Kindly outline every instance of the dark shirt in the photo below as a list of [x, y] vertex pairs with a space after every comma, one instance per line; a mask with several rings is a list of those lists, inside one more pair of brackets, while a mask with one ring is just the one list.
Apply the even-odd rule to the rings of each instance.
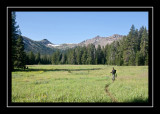
[[111, 70], [113, 71], [110, 73], [115, 74], [116, 73], [115, 70]]

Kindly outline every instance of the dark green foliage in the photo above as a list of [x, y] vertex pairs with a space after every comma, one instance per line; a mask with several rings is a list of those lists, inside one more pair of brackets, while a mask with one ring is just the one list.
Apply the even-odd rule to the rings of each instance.
[[57, 64], [55, 65], [59, 64], [62, 57], [62, 55], [58, 49], [57, 51], [53, 53], [51, 62], [53, 63], [51, 64]]
[[[124, 65], [133, 65], [131, 66], [138, 65], [136, 66], [143, 65], [148, 65], [148, 36], [147, 29], [142, 26], [139, 31], [132, 25], [128, 35], [125, 36], [120, 40], [115, 41], [110, 44], [108, 44], [104, 47], [101, 47], [99, 44], [96, 48], [94, 44], [90, 44], [86, 46], [80, 47], [82, 46], [79, 46], [65, 50], [58, 50], [54, 51], [52, 55], [48, 54], [40, 53], [41, 52], [36, 53], [32, 52], [32, 51], [28, 53], [26, 57], [23, 55], [24, 56], [27, 63], [28, 64], [56, 64], [54, 65], [61, 64], [79, 64], [77, 65], [84, 64], [98, 64], [117, 65], [119, 66]], [[20, 47], [16, 49], [23, 50], [25, 46], [18, 46]], [[17, 41], [22, 43], [18, 43], [23, 45], [22, 41]], [[19, 64], [21, 63], [15, 62], [15, 64]]]
[[34, 54], [31, 50], [28, 54], [27, 52], [26, 58], [26, 62], [28, 65], [32, 65], [36, 64], [40, 65], [41, 64], [51, 64], [51, 56], [49, 55], [42, 55], [38, 52], [37, 54]]
[[12, 61], [11, 66], [12, 64], [12, 69], [10, 70], [14, 70], [15, 66], [17, 68], [24, 68], [25, 70], [26, 61], [27, 63], [26, 53], [24, 51], [24, 45], [20, 30], [18, 25], [16, 25], [16, 21], [14, 20], [16, 20], [16, 16], [15, 12], [12, 12], [11, 15], [12, 19], [12, 23], [11, 28], [12, 29], [11, 32], [12, 50], [11, 54]]
[[40, 64], [41, 62], [40, 56], [40, 52], [38, 52], [35, 57], [35, 63], [36, 63]]
[[12, 53], [11, 51], [12, 57], [12, 64], [11, 62], [12, 66], [12, 71], [14, 68], [14, 64], [16, 57], [16, 41], [18, 34], [18, 30], [17, 32], [18, 25], [17, 27], [16, 23], [15, 19], [16, 21], [16, 16], [15, 12], [12, 12], [11, 19], [12, 17], [12, 23], [11, 28], [12, 26], [11, 30], [12, 29], [11, 37], [12, 43]]
[[82, 55], [82, 59], [81, 57], [82, 64], [87, 64], [86, 61], [87, 57], [87, 53], [85, 45], [82, 49], [83, 50]]
[[16, 42], [16, 49], [15, 47], [16, 52], [14, 64], [14, 67], [21, 68], [25, 68], [26, 60], [26, 55], [24, 51], [24, 46], [23, 41], [21, 36], [19, 36]]
[[97, 64], [101, 64], [104, 63], [103, 54], [102, 50], [100, 45], [98, 45], [98, 47], [96, 51], [96, 59], [95, 63]]
[[147, 55], [148, 57], [148, 36], [146, 28], [145, 28], [142, 34], [142, 36], [140, 46], [140, 53], [142, 54], [143, 58], [144, 62], [145, 60], [144, 64], [147, 63], [148, 59]]
[[94, 64], [95, 62], [95, 45], [91, 44], [90, 43], [87, 47], [87, 58], [85, 59], [87, 59], [86, 63], [89, 64]]
[[52, 64], [100, 64], [117, 65], [121, 66], [122, 65], [129, 65], [133, 66], [138, 65], [148, 65], [148, 34], [146, 28], [142, 27], [141, 27], [139, 32], [138, 29], [135, 29], [134, 25], [132, 25], [128, 35], [123, 37], [121, 40], [118, 40], [106, 45], [105, 47], [101, 47], [99, 44], [97, 48], [96, 49], [95, 45], [91, 44], [81, 47], [80, 46], [73, 48], [67, 50], [63, 52], [57, 51], [53, 53], [52, 60]]
[[33, 51], [29, 52], [28, 59], [29, 57], [29, 63], [27, 64], [31, 65], [35, 64], [35, 56], [33, 52], [31, 52]]
[[124, 51], [123, 55], [124, 59], [124, 65], [135, 65], [135, 55], [136, 57], [135, 53], [136, 54], [135, 50], [136, 52], [136, 33], [134, 25], [132, 25], [129, 33], [125, 39], [124, 44], [125, 44], [124, 47]]
[[137, 51], [136, 56], [136, 64], [137, 66], [144, 65], [144, 61], [142, 53], [139, 51]]
[[81, 47], [77, 47], [75, 50], [77, 56], [77, 60], [76, 58], [77, 62], [76, 60], [77, 64], [82, 64], [82, 58], [81, 60], [82, 56], [82, 53], [83, 51]]
[[62, 64], [66, 64], [67, 58], [67, 57], [66, 53], [62, 53], [62, 58], [60, 63]]

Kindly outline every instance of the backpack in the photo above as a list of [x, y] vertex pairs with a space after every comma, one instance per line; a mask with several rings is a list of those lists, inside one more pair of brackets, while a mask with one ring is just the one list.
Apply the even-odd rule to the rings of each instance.
[[116, 70], [113, 70], [113, 74], [117, 73], [116, 72]]

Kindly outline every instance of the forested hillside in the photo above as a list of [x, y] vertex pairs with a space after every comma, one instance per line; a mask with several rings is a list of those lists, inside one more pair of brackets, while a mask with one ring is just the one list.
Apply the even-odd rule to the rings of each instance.
[[50, 44], [50, 42], [48, 40], [44, 39], [40, 41], [34, 41], [29, 38], [28, 38], [24, 36], [22, 36], [24, 44], [24, 51], [27, 53], [31, 51], [34, 53], [38, 53], [39, 52], [43, 55], [47, 54], [48, 55], [52, 54], [56, 49], [47, 47], [46, 44]]
[[[132, 25], [130, 30], [127, 36], [125, 36], [119, 40], [114, 41], [110, 44], [103, 46], [98, 45], [98, 47], [91, 43], [86, 46], [78, 46], [74, 48], [69, 49], [64, 51], [60, 50], [55, 51], [51, 56], [46, 56], [41, 57], [42, 59], [37, 60], [38, 57], [32, 53], [34, 57], [32, 57], [33, 60], [32, 60], [34, 64], [43, 63], [45, 63], [44, 61], [48, 61], [46, 63], [49, 64], [94, 64], [98, 64], [117, 65], [148, 65], [148, 33], [146, 28], [142, 26], [139, 30], [134, 27], [134, 25]], [[28, 56], [28, 58], [31, 58], [31, 53]]]
[[136, 30], [133, 24], [127, 36], [125, 36], [120, 40], [115, 41], [112, 43], [102, 47], [99, 44], [97, 48], [95, 48], [95, 45], [91, 44], [90, 44], [87, 46], [80, 47], [80, 46], [73, 49], [70, 49], [64, 52], [57, 51], [52, 55], [51, 60], [52, 64], [98, 64], [117, 65], [148, 65], [148, 33], [146, 28], [142, 26], [139, 30], [137, 28]]

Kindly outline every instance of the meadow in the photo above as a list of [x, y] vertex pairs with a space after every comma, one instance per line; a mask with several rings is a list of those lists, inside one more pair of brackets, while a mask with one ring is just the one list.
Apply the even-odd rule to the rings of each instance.
[[[12, 94], [11, 98], [12, 102], [49, 102], [53, 103], [66, 102], [81, 102], [85, 103], [90, 102], [103, 102], [107, 103], [116, 102], [120, 103], [133, 102], [148, 102], [148, 66], [118, 66], [96, 65], [28, 65], [29, 69], [25, 70], [26, 71], [21, 70], [17, 70], [12, 73], [12, 88], [11, 90]], [[111, 72], [113, 66], [117, 71], [117, 75], [116, 79], [113, 83], [112, 80]]]

